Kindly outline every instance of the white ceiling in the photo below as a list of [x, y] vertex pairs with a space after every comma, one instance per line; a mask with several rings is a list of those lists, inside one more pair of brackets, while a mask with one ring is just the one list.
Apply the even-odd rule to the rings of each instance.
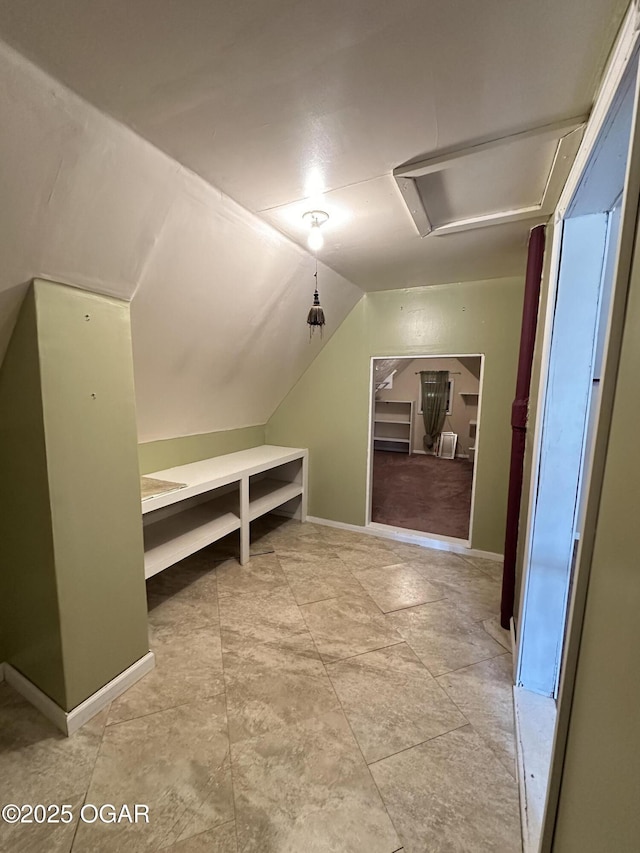
[[[0, 0], [0, 37], [104, 111], [134, 128], [139, 134], [299, 242], [305, 242], [300, 214], [318, 205], [332, 213], [321, 258], [342, 275], [368, 290], [522, 274], [530, 220], [443, 236], [420, 237], [391, 175], [395, 168], [411, 161], [588, 113], [607, 56], [627, 4], [623, 0], [411, 0], [147, 0]], [[474, 213], [528, 204], [540, 196], [551, 150], [548, 140], [526, 145], [503, 158], [478, 161], [469, 173], [450, 174], [433, 189], [431, 203], [444, 219], [461, 204]]]

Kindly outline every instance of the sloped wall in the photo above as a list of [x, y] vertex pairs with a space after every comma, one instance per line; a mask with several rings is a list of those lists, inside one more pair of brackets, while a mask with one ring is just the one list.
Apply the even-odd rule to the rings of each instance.
[[319, 274], [320, 290], [328, 321], [324, 341], [317, 336], [310, 342], [305, 321], [313, 290], [313, 259], [296, 245], [117, 122], [107, 118], [0, 41], [0, 197], [0, 360], [4, 354], [28, 281], [35, 277], [62, 281], [95, 292], [132, 300], [132, 325], [139, 439], [149, 441], [264, 424], [290, 387], [298, 379], [363, 292], [321, 264]]

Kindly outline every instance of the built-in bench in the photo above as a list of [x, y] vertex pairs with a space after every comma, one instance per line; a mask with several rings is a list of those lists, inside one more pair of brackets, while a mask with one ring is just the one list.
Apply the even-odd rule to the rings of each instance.
[[308, 451], [304, 449], [264, 445], [253, 448], [152, 473], [143, 479], [142, 505], [145, 555], [145, 578], [150, 577], [206, 546], [237, 530], [240, 534], [240, 561], [243, 566], [248, 562], [250, 550], [250, 523], [264, 514], [276, 510], [281, 514], [305, 521], [307, 510], [307, 473]]

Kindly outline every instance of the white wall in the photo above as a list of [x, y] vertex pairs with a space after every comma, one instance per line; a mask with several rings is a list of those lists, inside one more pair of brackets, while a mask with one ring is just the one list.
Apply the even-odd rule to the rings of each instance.
[[[313, 291], [313, 259], [296, 245], [123, 126], [107, 118], [0, 41], [0, 360], [4, 354], [28, 281], [36, 275], [131, 300], [139, 435], [141, 441], [234, 428], [265, 422], [323, 345], [317, 334], [311, 342], [305, 322]], [[318, 283], [327, 318], [325, 342], [363, 293], [354, 285], [321, 264]]]

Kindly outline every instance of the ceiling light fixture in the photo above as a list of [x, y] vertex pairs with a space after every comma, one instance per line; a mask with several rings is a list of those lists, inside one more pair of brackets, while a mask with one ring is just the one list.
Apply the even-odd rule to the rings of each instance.
[[312, 210], [303, 214], [303, 220], [310, 226], [310, 230], [308, 238], [308, 246], [314, 252], [318, 252], [324, 246], [324, 240], [320, 228], [329, 218], [329, 214], [324, 211], [318, 210]]
[[329, 214], [324, 211], [318, 210], [312, 210], [303, 214], [303, 221], [310, 225], [310, 232], [308, 238], [308, 246], [315, 254], [315, 271], [314, 275], [315, 283], [313, 300], [313, 304], [308, 314], [307, 321], [310, 332], [310, 340], [316, 328], [319, 328], [321, 337], [325, 320], [324, 312], [320, 304], [318, 289], [318, 267], [317, 252], [323, 247], [324, 243], [321, 227], [329, 218]]

